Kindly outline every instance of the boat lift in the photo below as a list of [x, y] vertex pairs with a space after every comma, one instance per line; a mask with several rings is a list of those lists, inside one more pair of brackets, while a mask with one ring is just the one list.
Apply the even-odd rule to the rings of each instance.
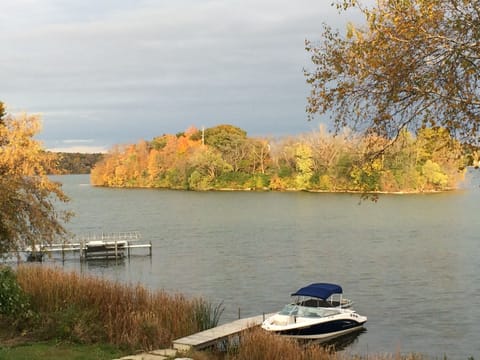
[[63, 262], [68, 254], [79, 255], [80, 260], [109, 259], [114, 259], [116, 260], [131, 256], [134, 249], [148, 249], [148, 256], [152, 256], [152, 242], [142, 240], [140, 233], [136, 231], [131, 232], [104, 233], [96, 234], [89, 234], [80, 236], [71, 241], [67, 241], [60, 243], [37, 245], [34, 250], [30, 249], [26, 249], [28, 261], [42, 261], [45, 254], [52, 255], [61, 254]]

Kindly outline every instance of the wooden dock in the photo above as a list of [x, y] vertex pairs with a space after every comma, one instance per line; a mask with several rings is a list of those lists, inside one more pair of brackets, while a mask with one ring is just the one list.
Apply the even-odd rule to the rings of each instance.
[[273, 315], [271, 314], [262, 315], [241, 319], [225, 324], [185, 337], [173, 341], [173, 348], [179, 351], [184, 352], [188, 351], [191, 349], [200, 350], [223, 342], [239, 336], [239, 334], [248, 329], [260, 325], [266, 317]]

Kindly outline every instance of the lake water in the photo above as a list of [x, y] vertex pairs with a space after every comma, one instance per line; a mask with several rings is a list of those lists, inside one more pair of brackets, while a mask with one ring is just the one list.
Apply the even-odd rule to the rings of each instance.
[[462, 190], [449, 193], [422, 195], [383, 195], [377, 203], [361, 201], [358, 195], [338, 194], [259, 192], [192, 192], [144, 189], [115, 189], [90, 187], [88, 176], [56, 176], [72, 199], [69, 206], [77, 215], [67, 227], [77, 234], [136, 230], [153, 243], [153, 257], [133, 257], [117, 264], [93, 263], [80, 264], [79, 260], [69, 260], [62, 266], [129, 283], [141, 283], [152, 289], [163, 289], [192, 296], [203, 296], [216, 304], [222, 301], [225, 307], [221, 322], [237, 319], [239, 310], [242, 317], [277, 311], [290, 300], [290, 293], [311, 282], [336, 282], [343, 285], [345, 296], [354, 300], [356, 309], [360, 314], [368, 316], [367, 331], [355, 338], [345, 351], [363, 354], [402, 352], [418, 352], [441, 358], [445, 355], [450, 359], [466, 359], [470, 356], [480, 357], [480, 172], [471, 169]]

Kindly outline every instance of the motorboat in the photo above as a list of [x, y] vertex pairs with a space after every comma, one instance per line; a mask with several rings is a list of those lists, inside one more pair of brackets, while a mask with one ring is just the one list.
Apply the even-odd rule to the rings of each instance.
[[[271, 316], [264, 321], [261, 326], [264, 330], [289, 337], [301, 339], [313, 339], [321, 341], [325, 341], [360, 330], [367, 321], [367, 317], [359, 314], [352, 308], [353, 302], [342, 297], [343, 291], [340, 285], [328, 283], [314, 283], [300, 289], [291, 295], [296, 298], [294, 302], [288, 304], [279, 312]], [[337, 300], [332, 299], [336, 296]]]

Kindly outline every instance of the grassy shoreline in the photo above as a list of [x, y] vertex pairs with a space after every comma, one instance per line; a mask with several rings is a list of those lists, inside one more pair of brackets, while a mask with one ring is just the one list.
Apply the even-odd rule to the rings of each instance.
[[170, 345], [173, 339], [203, 330], [215, 324], [214, 308], [203, 298], [190, 299], [180, 294], [169, 294], [163, 291], [150, 291], [140, 285], [127, 285], [73, 272], [65, 272], [55, 268], [45, 267], [40, 264], [20, 265], [14, 272], [4, 267], [2, 272], [5, 283], [9, 282], [6, 291], [15, 296], [7, 294], [3, 298], [12, 299], [0, 312], [6, 320], [10, 320], [17, 333], [23, 333], [41, 340], [56, 339], [88, 344], [105, 343], [125, 348], [131, 351], [140, 350], [149, 350]]
[[0, 341], [0, 359], [23, 360], [41, 360], [45, 359], [54, 360], [62, 360], [66, 359], [73, 360], [109, 360], [128, 355], [127, 353], [107, 344], [96, 344], [92, 345], [65, 343], [58, 343], [54, 341], [46, 342], [27, 342], [11, 346], [2, 346]]
[[[180, 294], [168, 294], [162, 291], [150, 291], [139, 285], [126, 285], [72, 272], [65, 272], [60, 269], [45, 267], [41, 265], [21, 265], [14, 271], [0, 264], [0, 359], [76, 359], [80, 360], [101, 359], [111, 359], [154, 349], [169, 348], [174, 339], [189, 335], [216, 325], [220, 313], [219, 306], [215, 307], [203, 299], [189, 299]], [[256, 328], [244, 334], [241, 345], [222, 353], [214, 352], [194, 352], [185, 355], [196, 360], [216, 359], [221, 360], [273, 360], [282, 359], [303, 360], [318, 359], [333, 360], [356, 359], [429, 359], [423, 355], [415, 354], [354, 355], [317, 345], [305, 346], [292, 340], [279, 337]]]

